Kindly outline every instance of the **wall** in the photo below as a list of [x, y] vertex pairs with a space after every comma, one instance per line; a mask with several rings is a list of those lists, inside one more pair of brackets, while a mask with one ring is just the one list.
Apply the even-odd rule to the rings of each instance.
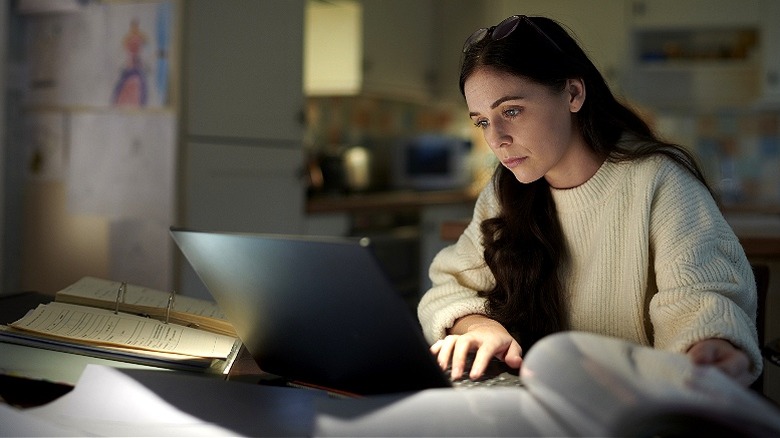
[[55, 292], [85, 275], [101, 278], [110, 278], [108, 260], [109, 223], [104, 218], [86, 215], [75, 215], [68, 213], [66, 188], [64, 184], [55, 182], [42, 182], [28, 185], [24, 188], [24, 216], [26, 220], [22, 236], [24, 244], [21, 248], [21, 282], [23, 289], [49, 293]]
[[[168, 79], [176, 77], [176, 0], [154, 1], [15, 3], [9, 32], [13, 78], [9, 85], [13, 117], [6, 166], [6, 205], [13, 205], [3, 229], [16, 239], [3, 245], [11, 254], [4, 262], [4, 269], [15, 276], [14, 284], [6, 280], [7, 289], [53, 293], [86, 275], [117, 279], [163, 290], [172, 287], [172, 251], [166, 231], [173, 221], [176, 136], [176, 82]], [[60, 9], [43, 11], [22, 9], [33, 4]]]
[[[5, 271], [3, 268], [5, 265], [5, 237], [6, 227], [2, 225], [5, 221], [6, 210], [5, 205], [5, 158], [3, 152], [7, 150], [6, 144], [5, 123], [5, 111], [6, 107], [5, 100], [6, 81], [7, 35], [3, 31], [0, 35], [0, 91], [0, 123], [0, 145], [5, 146], [0, 148], [0, 295], [9, 293], [6, 288], [2, 287], [5, 283]], [[8, 12], [9, 4], [8, 0], [0, 0], [0, 29], [8, 29]]]
[[743, 204], [769, 206], [780, 206], [780, 122], [780, 111], [775, 110], [745, 109], [736, 108], [696, 114], [660, 114], [656, 120], [659, 129], [671, 138], [689, 146], [697, 154], [712, 185], [721, 194], [722, 202], [726, 205]]

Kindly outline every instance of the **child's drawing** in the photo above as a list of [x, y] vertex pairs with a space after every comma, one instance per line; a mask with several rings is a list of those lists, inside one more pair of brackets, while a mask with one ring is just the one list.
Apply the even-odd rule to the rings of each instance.
[[127, 62], [114, 89], [112, 97], [112, 104], [119, 106], [145, 106], [147, 102], [147, 82], [145, 68], [141, 56], [141, 51], [146, 45], [148, 40], [146, 35], [141, 31], [138, 19], [133, 19], [130, 24], [130, 28], [123, 39], [123, 47], [126, 52], [128, 57]]

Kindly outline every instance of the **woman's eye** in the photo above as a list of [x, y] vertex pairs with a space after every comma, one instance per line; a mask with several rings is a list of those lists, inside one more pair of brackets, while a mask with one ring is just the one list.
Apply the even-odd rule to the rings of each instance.
[[489, 122], [485, 119], [479, 119], [474, 122], [474, 125], [478, 128], [483, 128], [487, 127], [488, 123]]
[[515, 117], [520, 114], [520, 109], [518, 108], [509, 108], [505, 110], [504, 111], [504, 115], [509, 118], [511, 118]]

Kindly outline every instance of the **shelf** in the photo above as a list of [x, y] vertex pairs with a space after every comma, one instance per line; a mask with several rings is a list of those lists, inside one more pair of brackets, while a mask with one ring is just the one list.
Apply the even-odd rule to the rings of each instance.
[[643, 30], [634, 33], [634, 44], [637, 61], [657, 60], [683, 60], [696, 62], [701, 61], [723, 60], [738, 61], [749, 59], [755, 52], [759, 44], [759, 30], [755, 27], [724, 27], [700, 29], [657, 30]]
[[736, 106], [746, 106], [758, 99], [761, 93], [761, 43], [758, 25], [728, 25], [722, 24], [703, 27], [659, 28], [635, 30], [631, 36], [632, 63], [624, 80], [624, 88], [641, 104], [662, 109], [694, 109], [705, 110]]

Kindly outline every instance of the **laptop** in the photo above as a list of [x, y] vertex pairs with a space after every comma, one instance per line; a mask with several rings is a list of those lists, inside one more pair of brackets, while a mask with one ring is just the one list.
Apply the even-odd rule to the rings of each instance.
[[453, 386], [430, 352], [416, 317], [398, 292], [394, 290], [374, 254], [369, 239], [208, 232], [171, 228], [170, 233], [181, 251], [235, 329], [240, 339], [263, 371], [282, 377], [286, 380], [358, 395], [392, 393]]

